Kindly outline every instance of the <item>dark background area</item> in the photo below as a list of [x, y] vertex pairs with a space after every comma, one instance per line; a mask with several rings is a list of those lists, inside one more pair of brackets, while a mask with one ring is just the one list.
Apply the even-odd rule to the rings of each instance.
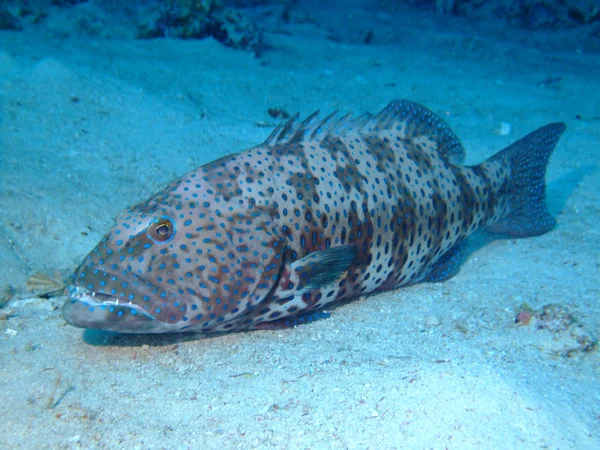
[[600, 50], [600, 0], [521, 0], [513, 1], [491, 0], [340, 0], [336, 1], [316, 0], [143, 0], [132, 2], [112, 0], [6, 0], [0, 3], [0, 30], [17, 31], [35, 27], [59, 37], [78, 35], [90, 35], [102, 38], [130, 38], [149, 39], [163, 37], [187, 39], [201, 39], [212, 37], [230, 47], [248, 50], [260, 57], [269, 47], [264, 34], [317, 33], [330, 40], [354, 44], [393, 44], [401, 40], [402, 31], [399, 19], [403, 14], [420, 12], [424, 26], [442, 28], [446, 26], [463, 27], [479, 34], [493, 33], [504, 39], [527, 40], [532, 45], [547, 49]]

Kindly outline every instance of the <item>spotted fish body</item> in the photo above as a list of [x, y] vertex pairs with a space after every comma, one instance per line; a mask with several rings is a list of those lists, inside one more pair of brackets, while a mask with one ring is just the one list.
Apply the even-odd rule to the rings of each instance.
[[328, 305], [365, 294], [427, 281], [442, 281], [458, 272], [461, 251], [468, 236], [481, 227], [516, 237], [535, 236], [550, 230], [556, 223], [545, 207], [545, 172], [550, 155], [566, 126], [554, 123], [537, 130], [477, 166], [459, 165], [465, 156], [463, 146], [442, 119], [420, 105], [407, 101], [394, 101], [374, 117], [368, 114], [355, 118], [332, 115], [322, 120], [315, 113], [299, 124], [297, 116], [275, 130], [262, 145], [213, 161], [182, 177], [145, 202], [119, 214], [116, 224], [74, 272], [69, 298], [63, 308], [64, 317], [71, 325], [130, 333], [153, 333], [191, 331], [206, 333], [267, 328], [298, 323]]

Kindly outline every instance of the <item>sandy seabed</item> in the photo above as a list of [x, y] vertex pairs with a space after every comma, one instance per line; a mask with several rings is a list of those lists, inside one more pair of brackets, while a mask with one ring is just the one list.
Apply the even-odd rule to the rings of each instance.
[[[9, 284], [19, 291], [0, 311], [0, 448], [171, 449], [201, 448], [420, 449], [511, 448], [600, 449], [600, 358], [593, 346], [599, 330], [600, 204], [600, 57], [579, 51], [546, 52], [522, 44], [454, 31], [435, 32], [416, 17], [404, 40], [372, 46], [336, 43], [308, 33], [267, 35], [271, 48], [260, 58], [224, 47], [216, 41], [56, 39], [37, 32], [0, 33], [0, 283], [7, 301]], [[482, 235], [472, 238], [468, 258], [458, 275], [445, 283], [427, 284], [363, 298], [333, 310], [331, 318], [289, 330], [240, 333], [206, 338], [198, 335], [116, 336], [67, 327], [58, 309], [66, 297], [44, 299], [22, 294], [20, 287], [33, 272], [66, 278], [100, 239], [120, 210], [151, 195], [171, 180], [216, 157], [260, 143], [276, 122], [266, 112], [273, 107], [291, 112], [378, 111], [392, 99], [416, 100], [444, 117], [466, 146], [468, 163], [477, 163], [546, 122], [565, 121], [569, 127], [556, 149], [548, 171], [548, 204], [559, 225], [545, 236], [519, 240], [492, 240]], [[519, 312], [530, 313], [530, 324], [514, 322]]]

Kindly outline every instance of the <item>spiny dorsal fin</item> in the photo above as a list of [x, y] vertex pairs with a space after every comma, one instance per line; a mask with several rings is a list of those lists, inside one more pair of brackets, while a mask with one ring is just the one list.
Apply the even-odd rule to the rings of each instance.
[[304, 121], [298, 122], [299, 114], [295, 115], [285, 123], [278, 125], [263, 144], [267, 146], [307, 140], [322, 140], [329, 136], [334, 135], [342, 136], [354, 133], [376, 134], [380, 132], [397, 130], [409, 138], [427, 138], [434, 143], [437, 151], [453, 163], [460, 163], [464, 160], [465, 152], [459, 140], [442, 118], [423, 106], [407, 100], [397, 100], [389, 103], [384, 109], [374, 116], [368, 113], [352, 118], [352, 113], [339, 117], [337, 111], [331, 114], [322, 120], [318, 120], [319, 110], [307, 117]]
[[292, 142], [298, 142], [309, 139], [313, 140], [318, 139], [323, 139], [329, 135], [336, 134], [334, 135], [348, 134], [359, 131], [373, 116], [370, 114], [364, 114], [353, 119], [352, 112], [338, 118], [338, 112], [335, 111], [323, 119], [319, 120], [319, 111], [316, 111], [301, 122], [298, 121], [299, 117], [298, 112], [286, 122], [277, 126], [263, 144], [267, 146]]
[[301, 114], [297, 113], [286, 122], [277, 125], [268, 137], [263, 144], [268, 146], [288, 142], [299, 132], [311, 127], [311, 122], [316, 121], [320, 112], [318, 110], [309, 115], [303, 122], [297, 122]]

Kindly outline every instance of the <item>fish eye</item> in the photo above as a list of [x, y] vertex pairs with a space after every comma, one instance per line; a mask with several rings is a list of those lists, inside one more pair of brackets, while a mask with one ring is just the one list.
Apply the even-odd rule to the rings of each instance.
[[175, 232], [175, 224], [170, 218], [166, 217], [162, 217], [152, 222], [148, 227], [147, 233], [150, 239], [157, 243], [163, 243], [169, 241], [173, 236]]

